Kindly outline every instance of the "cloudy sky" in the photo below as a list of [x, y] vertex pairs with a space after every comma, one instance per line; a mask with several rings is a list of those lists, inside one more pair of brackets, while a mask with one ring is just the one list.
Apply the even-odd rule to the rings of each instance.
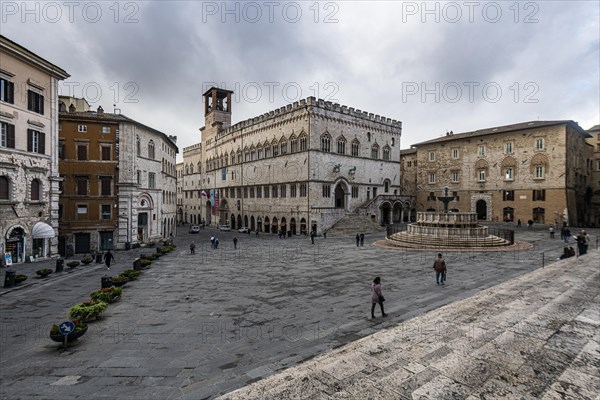
[[180, 148], [199, 142], [199, 128], [204, 125], [202, 93], [213, 84], [235, 91], [232, 122], [236, 123], [306, 97], [313, 96], [403, 121], [402, 148], [443, 135], [451, 129], [454, 133], [532, 120], [575, 119], [585, 130], [600, 122], [600, 22], [599, 1], [557, 1], [435, 2], [431, 1], [243, 2], [155, 1], [41, 2], [1, 1], [1, 33], [66, 70], [72, 77], [61, 84], [61, 93], [86, 98], [95, 109], [99, 104], [107, 111], [118, 108], [126, 115], [168, 134], [177, 135]]

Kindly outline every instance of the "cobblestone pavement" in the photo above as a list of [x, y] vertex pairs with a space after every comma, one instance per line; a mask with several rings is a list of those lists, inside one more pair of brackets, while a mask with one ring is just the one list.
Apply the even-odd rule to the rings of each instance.
[[570, 399], [591, 400], [600, 398], [600, 286], [599, 251], [590, 254], [561, 261], [481, 292], [469, 298], [437, 309], [344, 346], [219, 398], [223, 400], [317, 399], [376, 399], [380, 400], [415, 399]]
[[[138, 280], [127, 284], [120, 302], [110, 305], [99, 320], [91, 323], [87, 334], [66, 350], [48, 338], [50, 325], [65, 321], [70, 306], [88, 298], [91, 291], [100, 288], [100, 278], [108, 273], [102, 264], [92, 264], [43, 279], [34, 278], [35, 269], [54, 266], [54, 261], [19, 265], [13, 269], [30, 276], [22, 287], [0, 290], [0, 399], [195, 399], [214, 398], [361, 338], [401, 327], [403, 321], [460, 300], [554, 262], [563, 250], [559, 239], [549, 240], [546, 228], [517, 230], [517, 239], [533, 243], [533, 249], [510, 252], [465, 252], [445, 253], [449, 269], [447, 286], [437, 287], [431, 266], [435, 253], [417, 253], [371, 246], [383, 235], [368, 235], [364, 247], [357, 248], [353, 236], [318, 239], [313, 246], [307, 238], [278, 239], [270, 235], [250, 235], [206, 229], [197, 235], [182, 234], [175, 239], [176, 251], [160, 258]], [[370, 283], [375, 276], [382, 276], [388, 318], [370, 320]], [[110, 275], [131, 267], [132, 258], [141, 252], [137, 250], [115, 253], [116, 259]], [[216, 234], [221, 243], [217, 250], [211, 249], [208, 237]], [[575, 288], [587, 281], [575, 275], [570, 282]], [[192, 239], [196, 244], [196, 255], [190, 255], [188, 247]], [[508, 311], [516, 303], [496, 310], [496, 314]], [[233, 236], [239, 238], [238, 249], [233, 249]], [[548, 296], [561, 296], [555, 289]]]

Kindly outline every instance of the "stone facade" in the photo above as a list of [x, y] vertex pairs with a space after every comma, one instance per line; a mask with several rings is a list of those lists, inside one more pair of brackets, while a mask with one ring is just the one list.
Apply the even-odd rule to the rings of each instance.
[[[245, 226], [261, 232], [287, 232], [291, 234], [307, 233], [312, 229], [322, 232], [330, 228], [346, 214], [355, 212], [378, 196], [400, 196], [400, 173], [399, 169], [401, 122], [311, 97], [231, 126], [231, 91], [213, 88], [205, 93], [205, 126], [201, 128], [203, 173], [200, 188], [207, 196], [203, 200], [202, 216], [209, 224], [229, 224], [233, 230]], [[385, 218], [383, 212], [378, 218], [381, 223]]]
[[58, 169], [58, 81], [70, 77], [64, 70], [0, 35], [0, 121], [2, 126], [0, 145], [0, 232], [3, 236], [0, 242], [0, 254], [4, 263], [5, 255], [10, 255], [11, 263], [30, 261], [29, 257], [43, 258], [57, 255], [58, 201], [60, 179]]
[[594, 227], [600, 227], [600, 125], [596, 125], [587, 131], [591, 135], [587, 140], [588, 144], [592, 146], [593, 155], [591, 161], [592, 165], [590, 166], [591, 172], [591, 176], [589, 180], [589, 183], [591, 191], [591, 197], [590, 202], [591, 206], [590, 221], [590, 225]]
[[184, 166], [183, 162], [181, 162], [176, 164], [176, 172], [177, 180], [176, 189], [177, 193], [176, 197], [177, 217], [177, 224], [181, 224], [185, 222], [184, 219], [183, 206], [184, 208], [183, 199], [183, 186]]
[[456, 199], [449, 204], [452, 211], [477, 212], [479, 220], [496, 221], [529, 221], [558, 225], [586, 225], [591, 206], [585, 200], [591, 154], [590, 149], [585, 140], [589, 135], [572, 121], [535, 121], [457, 134], [450, 133], [443, 137], [416, 144], [417, 158], [415, 167], [417, 204], [417, 210], [440, 211], [443, 205], [437, 198], [447, 186]]
[[[202, 193], [201, 187], [202, 185], [202, 144], [198, 143], [183, 149], [183, 155], [184, 161], [182, 169], [183, 174], [181, 183], [182, 187], [182, 206], [180, 214], [183, 215], [183, 221], [192, 224], [201, 224], [203, 217], [202, 210], [206, 207], [205, 203], [206, 199], [206, 193]], [[204, 215], [210, 215], [209, 212]]]
[[[82, 170], [87, 170], [92, 185], [87, 195], [72, 192], [76, 183], [66, 184], [63, 202], [71, 211], [80, 205], [86, 205], [91, 214], [77, 224], [70, 219], [65, 221], [64, 238], [67, 247], [72, 246], [75, 252], [81, 253], [106, 250], [109, 237], [114, 249], [133, 247], [175, 234], [176, 218], [176, 175], [175, 158], [177, 153], [176, 138], [146, 126], [119, 113], [107, 113], [100, 109], [96, 112], [76, 110], [78, 102], [70, 101], [73, 106], [70, 111], [60, 113], [64, 128], [62, 132], [65, 142], [81, 143], [86, 140], [94, 151], [103, 146], [115, 146], [110, 160], [101, 160], [102, 154], [96, 153], [97, 157], [88, 159], [76, 172], [71, 165], [77, 160], [65, 161], [65, 181], [81, 179]], [[101, 187], [96, 181], [110, 177], [112, 181], [110, 195], [100, 193]], [[109, 218], [103, 221], [103, 215], [96, 212], [109, 204], [113, 207]], [[81, 124], [87, 126], [84, 139], [78, 129]], [[65, 218], [70, 218], [70, 214], [65, 212]], [[82, 237], [83, 243], [76, 243]], [[102, 128], [108, 132], [102, 134]]]

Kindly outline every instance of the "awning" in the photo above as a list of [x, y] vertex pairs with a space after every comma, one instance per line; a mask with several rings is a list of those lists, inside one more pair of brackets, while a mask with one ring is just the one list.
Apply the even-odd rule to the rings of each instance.
[[55, 233], [53, 228], [49, 225], [45, 223], [41, 222], [37, 222], [34, 226], [32, 232], [32, 236], [34, 239], [37, 238], [51, 238], [55, 237]]

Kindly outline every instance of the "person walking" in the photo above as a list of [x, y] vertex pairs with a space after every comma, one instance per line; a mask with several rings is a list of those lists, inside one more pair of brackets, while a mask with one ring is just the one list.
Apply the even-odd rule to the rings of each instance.
[[210, 239], [211, 243], [211, 248], [214, 249], [215, 247], [215, 237], [213, 236], [212, 235]]
[[310, 233], [311, 243], [312, 244], [314, 245], [314, 241], [315, 235], [316, 235], [314, 230], [313, 229]]
[[376, 277], [373, 281], [371, 288], [372, 289], [371, 308], [371, 318], [374, 319], [375, 317], [374, 311], [375, 311], [376, 304], [379, 304], [381, 309], [382, 317], [386, 317], [388, 315], [384, 311], [383, 303], [385, 299], [382, 293], [381, 281], [380, 277]]
[[568, 244], [570, 240], [571, 234], [571, 233], [570, 229], [566, 228], [565, 229], [565, 239], [564, 237], [565, 243], [567, 243]]
[[191, 255], [195, 254], [195, 244], [193, 241], [190, 245], [190, 254], [193, 254]]
[[356, 235], [356, 246], [359, 247], [360, 243], [360, 236], [358, 232]]
[[360, 245], [361, 247], [365, 245], [364, 244], [365, 235], [366, 234], [362, 233], [360, 235]]
[[112, 253], [111, 253], [109, 249], [105, 254], [104, 256], [104, 260], [108, 270], [110, 270], [110, 265], [112, 260], [114, 260], [114, 257]]
[[218, 249], [219, 242], [218, 238], [215, 238], [214, 243], [214, 249]]
[[522, 220], [518, 219], [517, 224], [517, 228], [520, 228], [521, 226], [521, 221]]
[[555, 230], [553, 226], [552, 225], [549, 229], [550, 237], [552, 239], [556, 238], [555, 237]]
[[441, 253], [438, 253], [438, 257], [437, 258], [434, 262], [433, 267], [435, 269], [436, 275], [436, 284], [439, 285], [445, 285], [446, 272], [447, 270], [445, 261]]
[[237, 245], [238, 241], [237, 237], [234, 237], [233, 239], [234, 249], [237, 249]]

